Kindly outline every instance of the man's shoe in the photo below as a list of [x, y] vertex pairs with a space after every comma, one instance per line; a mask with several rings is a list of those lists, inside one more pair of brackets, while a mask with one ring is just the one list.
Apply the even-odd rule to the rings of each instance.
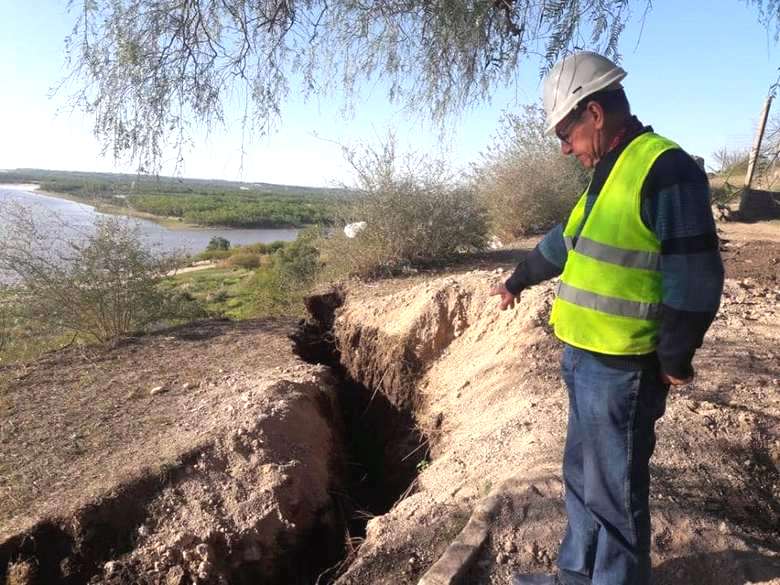
[[534, 575], [526, 575], [517, 574], [513, 576], [512, 585], [560, 585], [560, 582], [556, 575], [542, 575], [538, 574]]

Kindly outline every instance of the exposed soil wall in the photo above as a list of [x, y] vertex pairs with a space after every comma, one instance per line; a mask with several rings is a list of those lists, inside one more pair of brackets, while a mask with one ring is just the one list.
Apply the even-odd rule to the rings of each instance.
[[[89, 362], [112, 361], [130, 350], [145, 365], [160, 357], [160, 345], [176, 339], [180, 348], [191, 340], [214, 346], [217, 377], [206, 375], [192, 389], [169, 382], [163, 390], [125, 399], [139, 411], [133, 445], [116, 444], [120, 457], [112, 459], [112, 469], [103, 468], [108, 454], [98, 448], [63, 452], [61, 457], [73, 456], [70, 465], [39, 472], [49, 486], [46, 498], [3, 518], [3, 538], [0, 542], [0, 573], [8, 584], [127, 584], [131, 583], [200, 584], [233, 583], [308, 584], [343, 556], [343, 523], [334, 494], [343, 490], [345, 470], [341, 419], [336, 392], [337, 381], [327, 368], [305, 364], [295, 357], [286, 336], [293, 328], [268, 323], [237, 331], [229, 323], [199, 325], [90, 356]], [[61, 376], [55, 381], [65, 389], [48, 388], [50, 395], [63, 390], [58, 415], [82, 423], [81, 442], [92, 440], [86, 421], [105, 419], [106, 409], [113, 413], [117, 403], [88, 389], [92, 403], [75, 400], [75, 410], [67, 409], [79, 389], [65, 385]], [[34, 407], [26, 401], [25, 389], [38, 390], [53, 373], [74, 372], [81, 356], [57, 356], [59, 369], [32, 369], [5, 394], [17, 414]], [[13, 426], [16, 444], [29, 444], [29, 436], [44, 436], [31, 417], [27, 427]], [[74, 468], [101, 474], [100, 491], [91, 485], [89, 475], [73, 475]], [[150, 413], [166, 412], [179, 420], [171, 430]], [[255, 349], [253, 360], [228, 356], [246, 344]], [[62, 450], [62, 437], [50, 433], [49, 451]], [[37, 463], [19, 452], [19, 472]], [[193, 366], [184, 359], [175, 365], [181, 374]], [[83, 497], [73, 497], [80, 480], [86, 493]], [[39, 519], [16, 530], [20, 518]], [[116, 367], [109, 372], [112, 379], [121, 377]], [[100, 433], [103, 426], [95, 424], [92, 433]], [[227, 361], [217, 360], [221, 349]]]
[[[493, 503], [485, 539], [461, 583], [510, 584], [512, 571], [552, 571], [565, 522], [560, 464], [567, 412], [565, 392], [557, 370], [560, 350], [546, 324], [552, 299], [552, 284], [525, 291], [517, 309], [501, 313], [488, 293], [491, 283], [506, 275], [480, 270], [443, 276], [358, 285], [342, 292], [342, 306], [336, 310], [329, 336], [349, 376], [382, 394], [396, 408], [409, 408], [427, 440], [428, 455], [410, 493], [387, 513], [368, 521], [365, 541], [338, 584], [415, 584], [445, 551], [471, 515], [489, 495]], [[737, 585], [780, 579], [780, 473], [780, 404], [778, 397], [778, 294], [775, 273], [762, 280], [728, 281], [723, 306], [695, 363], [699, 375], [694, 385], [671, 392], [666, 415], [658, 425], [659, 444], [653, 462], [653, 556], [658, 584]]]

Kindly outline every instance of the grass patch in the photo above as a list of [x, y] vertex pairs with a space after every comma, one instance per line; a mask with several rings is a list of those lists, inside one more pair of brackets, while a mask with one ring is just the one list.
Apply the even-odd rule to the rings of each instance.
[[163, 286], [180, 293], [188, 294], [204, 308], [209, 316], [224, 317], [237, 320], [258, 316], [255, 306], [255, 291], [251, 283], [253, 271], [242, 268], [230, 267], [216, 267], [199, 271], [175, 275], [166, 280]]

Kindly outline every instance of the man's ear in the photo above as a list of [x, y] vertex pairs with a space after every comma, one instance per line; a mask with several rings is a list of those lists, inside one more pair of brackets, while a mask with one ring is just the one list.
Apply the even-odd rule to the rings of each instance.
[[586, 108], [589, 112], [593, 120], [594, 128], [600, 130], [604, 128], [606, 123], [605, 118], [605, 113], [603, 107], [597, 101], [591, 101], [587, 104]]

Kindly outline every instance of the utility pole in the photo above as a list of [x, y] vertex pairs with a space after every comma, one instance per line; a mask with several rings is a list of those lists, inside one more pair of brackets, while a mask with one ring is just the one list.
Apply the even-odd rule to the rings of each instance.
[[739, 216], [742, 221], [752, 221], [767, 217], [773, 217], [779, 209], [772, 194], [766, 191], [751, 189], [760, 153], [761, 146], [771, 105], [777, 85], [775, 84], [767, 97], [763, 108], [750, 155], [743, 189], [740, 197]]
[[774, 95], [770, 93], [766, 99], [761, 116], [750, 154], [747, 171], [744, 184], [744, 190], [749, 191], [751, 186], [755, 171], [756, 164], [759, 157], [760, 149], [764, 134], [769, 112]]

